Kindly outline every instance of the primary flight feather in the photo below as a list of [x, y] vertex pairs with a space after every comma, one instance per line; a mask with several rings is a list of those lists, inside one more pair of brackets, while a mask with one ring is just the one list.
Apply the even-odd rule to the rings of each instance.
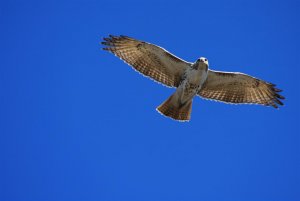
[[198, 95], [203, 98], [221, 101], [226, 103], [241, 104], [258, 104], [278, 108], [278, 105], [284, 105], [280, 100], [285, 98], [279, 94], [282, 90], [275, 88], [275, 85], [248, 75], [242, 73], [214, 71], [209, 69], [208, 59], [201, 57], [193, 63], [185, 61], [172, 54], [159, 46], [125, 36], [110, 36], [108, 37], [101, 43], [107, 47], [102, 48], [112, 53], [124, 61], [131, 66], [137, 71], [146, 76], [166, 86], [177, 88], [174, 94], [169, 97], [165, 102], [158, 106], [157, 110], [162, 114], [178, 121], [190, 121], [193, 96]]

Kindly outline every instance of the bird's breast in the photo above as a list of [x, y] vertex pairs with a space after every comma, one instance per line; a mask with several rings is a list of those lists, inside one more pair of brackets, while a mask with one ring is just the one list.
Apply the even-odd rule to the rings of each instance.
[[181, 94], [181, 101], [184, 102], [194, 97], [198, 92], [201, 88], [203, 84], [206, 80], [207, 76], [207, 71], [199, 69], [188, 69], [185, 73], [184, 79], [181, 84], [178, 88], [178, 92], [182, 93]]
[[207, 70], [203, 69], [188, 69], [186, 73], [186, 77], [187, 83], [192, 86], [197, 85], [201, 86], [206, 80], [207, 76]]

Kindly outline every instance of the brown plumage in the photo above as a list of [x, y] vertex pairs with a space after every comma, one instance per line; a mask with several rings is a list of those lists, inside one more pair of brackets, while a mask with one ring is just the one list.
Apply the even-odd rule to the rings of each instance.
[[234, 73], [213, 71], [209, 71], [207, 79], [203, 87], [198, 94], [202, 97], [207, 99], [211, 99], [228, 103], [239, 104], [259, 104], [267, 106], [273, 106], [274, 108], [278, 108], [278, 105], [284, 105], [280, 100], [285, 98], [279, 94], [282, 90], [275, 88], [274, 84], [263, 81], [245, 74], [239, 73]]
[[175, 93], [167, 100], [156, 109], [164, 115], [172, 118], [176, 120], [185, 121], [189, 120], [191, 115], [192, 101], [193, 97], [197, 95], [205, 99], [216, 100], [226, 103], [241, 104], [258, 104], [278, 108], [278, 105], [283, 105], [281, 100], [285, 98], [279, 94], [282, 90], [275, 88], [275, 85], [270, 83], [245, 74], [236, 72], [219, 72], [208, 69], [208, 63], [207, 59], [202, 57], [193, 63], [185, 61], [177, 57], [159, 46], [125, 36], [114, 36], [110, 35], [101, 43], [106, 46], [103, 49], [112, 53], [134, 68], [138, 72], [166, 86], [177, 88]]
[[161, 105], [157, 107], [157, 111], [166, 116], [180, 121], [189, 121], [191, 116], [192, 106], [192, 100], [186, 103], [181, 105], [177, 102], [175, 97], [172, 95], [164, 102]]
[[127, 63], [139, 72], [148, 77], [167, 86], [172, 87], [177, 87], [180, 81], [181, 76], [190, 64], [187, 62], [173, 55], [164, 49], [155, 45], [141, 41], [125, 36], [111, 36], [103, 39], [106, 40], [102, 44], [108, 46], [102, 49], [109, 51]]

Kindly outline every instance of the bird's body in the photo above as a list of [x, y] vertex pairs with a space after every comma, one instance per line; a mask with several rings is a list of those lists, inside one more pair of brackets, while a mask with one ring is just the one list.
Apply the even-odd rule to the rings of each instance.
[[196, 61], [196, 62], [186, 69], [186, 70], [182, 78], [182, 81], [178, 87], [176, 91], [177, 94], [177, 92], [182, 95], [181, 96], [181, 102], [185, 102], [189, 99], [191, 99], [196, 95], [203, 85], [207, 78], [208, 67], [208, 63], [206, 58], [200, 58], [200, 59]]
[[170, 117], [174, 119], [181, 120], [183, 121], [190, 118], [191, 113], [192, 101], [194, 97], [200, 90], [207, 78], [208, 66], [207, 58], [200, 58], [186, 69], [181, 78], [181, 81], [174, 94], [156, 109], [162, 114]]
[[277, 93], [282, 91], [274, 87], [275, 85], [242, 73], [221, 72], [209, 70], [209, 65], [207, 59], [203, 57], [199, 58], [196, 62], [192, 63], [183, 60], [170, 53], [161, 47], [125, 36], [112, 36], [103, 39], [106, 41], [101, 43], [107, 46], [103, 49], [111, 52], [122, 59], [136, 70], [146, 76], [169, 87], [176, 87], [176, 92], [157, 108], [160, 113], [173, 119], [181, 121], [186, 121], [190, 120], [193, 97], [197, 95], [206, 99], [212, 99], [228, 103], [233, 103], [237, 104], [241, 103], [258, 104], [269, 106], [278, 107], [276, 104], [283, 105], [280, 100], [285, 98]]

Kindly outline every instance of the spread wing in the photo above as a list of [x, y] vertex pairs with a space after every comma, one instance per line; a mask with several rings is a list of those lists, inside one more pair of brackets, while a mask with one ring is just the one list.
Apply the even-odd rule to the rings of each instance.
[[114, 36], [110, 35], [108, 38], [104, 38], [105, 41], [101, 43], [107, 46], [102, 49], [109, 51], [130, 65], [136, 70], [146, 76], [169, 87], [176, 87], [180, 84], [181, 76], [184, 73], [185, 69], [189, 67], [191, 63], [185, 61], [168, 52], [168, 51], [158, 46], [145, 42], [141, 41], [125, 36]]
[[277, 104], [278, 105], [284, 105], [279, 99], [283, 99], [285, 98], [277, 93], [283, 91], [274, 87], [275, 85], [242, 73], [223, 72], [213, 71], [209, 70], [207, 79], [203, 87], [198, 94], [202, 97], [208, 99], [212, 99], [228, 103], [240, 104], [244, 103], [253, 104], [259, 104], [267, 106], [273, 106], [274, 108], [278, 108]]

